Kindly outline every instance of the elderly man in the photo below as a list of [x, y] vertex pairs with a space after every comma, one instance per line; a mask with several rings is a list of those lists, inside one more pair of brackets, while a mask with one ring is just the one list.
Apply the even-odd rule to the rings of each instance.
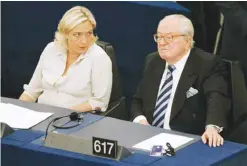
[[203, 143], [207, 143], [211, 146], [218, 146], [223, 145], [223, 139], [220, 134], [221, 131], [226, 129], [226, 118], [231, 106], [228, 91], [226, 64], [217, 57], [203, 51], [197, 48], [193, 48], [193, 43], [194, 29], [190, 20], [182, 15], [170, 15], [161, 20], [158, 26], [157, 33], [153, 36], [159, 51], [148, 56], [147, 65], [143, 77], [136, 94], [133, 98], [131, 110], [131, 114], [134, 122], [183, 132], [201, 135]]

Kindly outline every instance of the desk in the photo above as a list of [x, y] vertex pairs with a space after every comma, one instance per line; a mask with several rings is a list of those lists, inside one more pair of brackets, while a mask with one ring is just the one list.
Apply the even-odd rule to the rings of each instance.
[[[247, 150], [247, 146], [245, 145], [225, 141], [225, 145], [217, 148], [211, 148], [199, 141], [196, 142], [178, 151], [174, 157], [168, 157], [166, 156], [162, 158], [152, 157], [142, 153], [136, 153], [124, 159], [119, 162], [111, 160], [79, 154], [61, 150], [44, 147], [42, 144], [34, 144], [32, 142], [43, 136], [45, 132], [32, 130], [19, 130], [3, 139], [2, 140], [2, 161], [3, 165], [12, 166], [12, 165], [25, 166], [30, 165], [41, 166], [53, 166], [58, 164], [63, 166], [74, 165], [124, 165], [128, 166], [141, 165], [194, 165], [217, 165], [221, 164], [230, 165], [246, 165]], [[94, 122], [84, 126], [76, 131], [67, 131], [63, 133], [74, 134], [90, 139], [92, 135], [96, 136], [105, 137], [118, 140], [120, 144], [130, 147], [140, 141], [162, 132], [166, 132], [166, 130], [137, 124], [106, 117], [102, 117]], [[85, 116], [85, 120], [93, 118], [95, 115]], [[5, 99], [5, 102], [15, 101]], [[197, 139], [200, 137], [189, 135]], [[38, 103], [36, 107], [40, 107]], [[173, 133], [175, 131], [168, 131]], [[110, 124], [112, 128], [109, 128]], [[108, 127], [103, 127], [104, 125]], [[180, 134], [179, 132], [175, 132]]]
[[[41, 131], [45, 132], [48, 125], [50, 121], [52, 121], [54, 118], [59, 117], [66, 115], [69, 115], [74, 110], [71, 110], [59, 107], [51, 106], [43, 104], [29, 102], [25, 102], [15, 99], [1, 97], [1, 102], [6, 103], [10, 103], [36, 111], [41, 112], [50, 112], [54, 113], [54, 114], [45, 120], [36, 125], [31, 128], [33, 130]], [[104, 117], [101, 116], [89, 114], [88, 114], [87, 113], [86, 117], [88, 116], [82, 126], [79, 127], [83, 127], [92, 123]], [[58, 126], [63, 125], [69, 122], [69, 118], [65, 118], [56, 122], [56, 123]], [[50, 131], [54, 130], [54, 127], [50, 126], [48, 131]], [[74, 128], [74, 130], [78, 129], [80, 128]]]

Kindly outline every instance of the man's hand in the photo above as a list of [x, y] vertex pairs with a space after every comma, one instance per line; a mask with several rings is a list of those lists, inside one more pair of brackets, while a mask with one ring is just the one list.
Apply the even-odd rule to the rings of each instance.
[[140, 124], [146, 125], [150, 125], [146, 119], [143, 119], [138, 122]]
[[208, 141], [208, 144], [211, 148], [212, 144], [214, 147], [218, 146], [223, 145], [224, 140], [218, 132], [214, 127], [208, 127], [201, 137], [203, 143], [206, 144]]

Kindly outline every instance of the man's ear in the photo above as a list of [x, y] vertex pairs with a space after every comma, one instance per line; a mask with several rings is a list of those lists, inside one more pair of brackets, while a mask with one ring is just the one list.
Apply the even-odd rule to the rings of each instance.
[[186, 37], [186, 40], [189, 48], [191, 48], [192, 43], [193, 41], [190, 37]]

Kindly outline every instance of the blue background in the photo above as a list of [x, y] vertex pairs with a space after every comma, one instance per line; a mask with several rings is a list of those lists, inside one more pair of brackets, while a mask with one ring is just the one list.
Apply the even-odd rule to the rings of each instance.
[[2, 96], [16, 98], [22, 93], [24, 84], [29, 82], [37, 63], [41, 53], [45, 46], [54, 39], [54, 35], [58, 24], [64, 13], [72, 7], [77, 5], [81, 5], [90, 9], [93, 13], [97, 22], [97, 27], [95, 32], [99, 37], [100, 40], [108, 42], [112, 44], [115, 50], [118, 67], [122, 78], [124, 94], [127, 98], [129, 104], [132, 95], [133, 95], [140, 80], [145, 58], [147, 54], [156, 50], [156, 45], [153, 39], [153, 35], [156, 31], [158, 23], [164, 16], [173, 13], [187, 13], [188, 11], [175, 3], [171, 2], [1, 2], [2, 10], [2, 59], [1, 72], [2, 78], [1, 82]]

